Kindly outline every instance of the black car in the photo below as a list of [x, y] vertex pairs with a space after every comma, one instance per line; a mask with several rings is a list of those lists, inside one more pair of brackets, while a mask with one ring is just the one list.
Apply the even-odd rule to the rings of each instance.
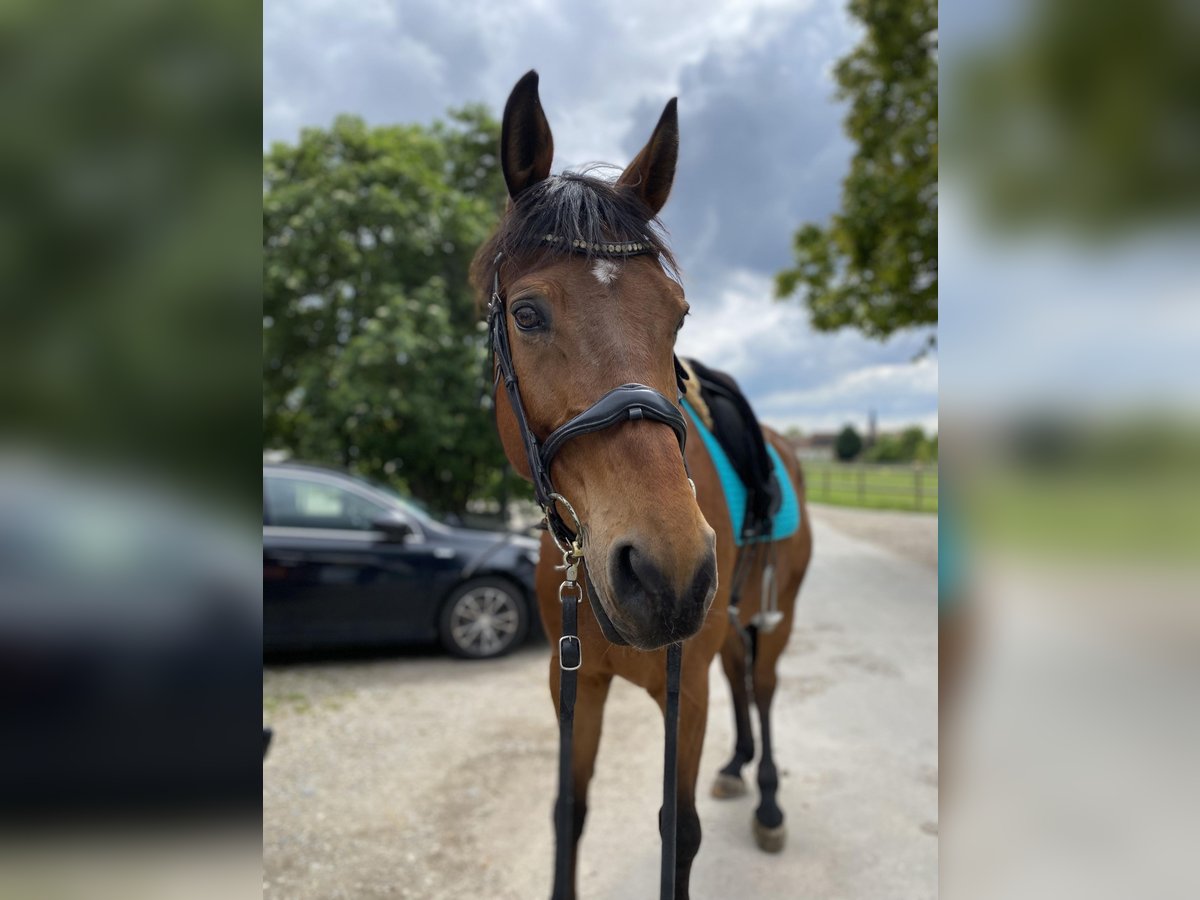
[[267, 652], [315, 647], [440, 641], [453, 655], [480, 659], [502, 655], [522, 643], [528, 634], [535, 607], [533, 577], [539, 551], [539, 541], [525, 535], [451, 527], [441, 523], [391, 491], [345, 474], [312, 465], [264, 465], [263, 587], [263, 641]]

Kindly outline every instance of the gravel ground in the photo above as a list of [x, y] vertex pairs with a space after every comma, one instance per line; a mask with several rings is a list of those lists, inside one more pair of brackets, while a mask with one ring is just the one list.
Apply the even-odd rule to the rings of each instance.
[[[264, 721], [277, 731], [264, 771], [263, 816], [264, 897], [302, 900], [333, 898], [527, 898], [548, 896], [552, 861], [551, 807], [556, 766], [556, 722], [546, 686], [548, 651], [543, 642], [496, 662], [464, 663], [427, 652], [269, 667], [264, 677]], [[789, 819], [789, 845], [778, 857], [758, 852], [749, 829], [755, 797], [720, 802], [707, 796], [707, 780], [726, 759], [732, 743], [729, 694], [718, 664], [712, 666], [712, 701], [698, 804], [705, 837], [692, 876], [692, 897], [704, 898], [931, 898], [937, 895], [937, 708], [936, 521], [934, 517], [812, 506], [816, 546], [792, 640], [781, 662], [775, 722], [782, 805]], [[661, 716], [647, 694], [618, 681], [610, 694], [581, 856], [581, 895], [590, 900], [656, 896], [659, 846], [656, 820], [661, 772]]]

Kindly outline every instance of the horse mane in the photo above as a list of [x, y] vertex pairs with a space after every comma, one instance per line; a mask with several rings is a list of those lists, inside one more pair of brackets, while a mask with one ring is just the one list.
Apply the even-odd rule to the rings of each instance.
[[[650, 245], [640, 253], [657, 257], [667, 273], [678, 281], [678, 269], [660, 220], [652, 214], [635, 192], [608, 179], [591, 173], [599, 166], [592, 166], [578, 172], [565, 172], [545, 179], [529, 187], [511, 202], [492, 236], [478, 249], [471, 266], [471, 280], [484, 301], [490, 295], [494, 263], [501, 253], [506, 260], [520, 259], [527, 264], [540, 264], [546, 256], [570, 253], [591, 258], [596, 255], [612, 259], [612, 254], [595, 253], [593, 248], [596, 244], [638, 242]], [[583, 241], [584, 249], [569, 249], [573, 241]], [[545, 239], [551, 234], [561, 240], [548, 244]]]

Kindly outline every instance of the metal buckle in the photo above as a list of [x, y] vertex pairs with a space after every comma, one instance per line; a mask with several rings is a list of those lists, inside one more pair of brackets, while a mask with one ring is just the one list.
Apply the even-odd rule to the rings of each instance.
[[[582, 645], [578, 636], [572, 635], [565, 635], [560, 637], [559, 642], [559, 656], [560, 668], [565, 671], [575, 671], [582, 667]], [[564, 662], [564, 642], [574, 641], [577, 646], [578, 652], [578, 663], [573, 666], [567, 666]]]

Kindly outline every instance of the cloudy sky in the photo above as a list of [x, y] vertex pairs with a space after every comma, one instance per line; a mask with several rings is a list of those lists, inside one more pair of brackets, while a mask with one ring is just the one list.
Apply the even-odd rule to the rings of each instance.
[[847, 331], [831, 335], [813, 333], [801, 304], [772, 301], [772, 275], [790, 263], [790, 237], [802, 221], [823, 221], [835, 208], [852, 148], [840, 129], [845, 108], [833, 100], [832, 65], [856, 42], [858, 31], [844, 11], [845, 0], [754, 0], [580, 3], [549, 0], [342, 0], [266, 0], [264, 7], [264, 142], [294, 141], [303, 126], [326, 126], [340, 113], [356, 113], [372, 123], [427, 122], [468, 101], [484, 101], [498, 114], [514, 82], [531, 67], [541, 74], [541, 98], [555, 136], [555, 170], [594, 161], [625, 164], [641, 149], [667, 99], [678, 95], [682, 146], [675, 186], [663, 216], [682, 266], [692, 314], [680, 338], [681, 351], [737, 376], [763, 419], [777, 427], [829, 431], [851, 421], [863, 428], [870, 409], [885, 429], [913, 423], [937, 429], [938, 360], [934, 356], [912, 363], [926, 336], [912, 332], [881, 344]]

